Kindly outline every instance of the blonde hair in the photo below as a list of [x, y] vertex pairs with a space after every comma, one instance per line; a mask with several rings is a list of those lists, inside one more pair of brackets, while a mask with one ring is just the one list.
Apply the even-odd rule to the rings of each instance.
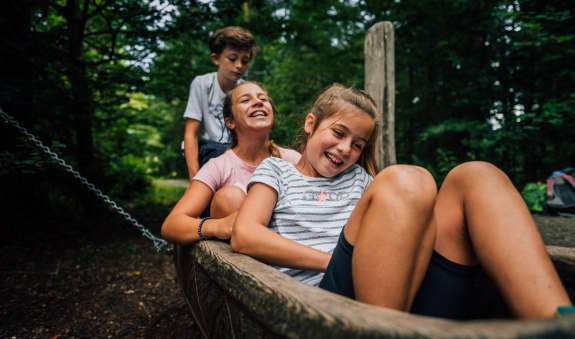
[[[339, 113], [345, 114], [345, 106], [350, 105], [365, 112], [373, 119], [374, 125], [373, 131], [360, 156], [357, 161], [370, 175], [375, 176], [378, 170], [375, 158], [375, 147], [379, 131], [378, 124], [378, 111], [376, 103], [366, 92], [349, 87], [344, 86], [336, 83], [330, 86], [320, 94], [310, 111], [316, 118], [312, 134], [316, 130], [323, 120]], [[304, 153], [309, 136], [302, 127], [296, 138], [293, 147], [301, 153]]]
[[[242, 86], [248, 84], [252, 84], [257, 86], [261, 88], [266, 94], [272, 107], [274, 114], [277, 112], [276, 108], [272, 100], [269, 96], [267, 90], [263, 86], [256, 82], [250, 81], [246, 81], [236, 86], [232, 89], [226, 93], [224, 100], [223, 107], [223, 114], [224, 120], [234, 121], [233, 108], [233, 97], [236, 90]], [[268, 146], [271, 156], [281, 158], [281, 154], [279, 148], [274, 142], [274, 141], [268, 138]], [[238, 140], [237, 133], [235, 129], [230, 130], [231, 139], [230, 144], [230, 148], [235, 148], [238, 144]]]

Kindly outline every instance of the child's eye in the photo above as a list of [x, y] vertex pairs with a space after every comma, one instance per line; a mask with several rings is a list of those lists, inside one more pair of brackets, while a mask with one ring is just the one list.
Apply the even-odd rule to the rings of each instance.
[[336, 137], [340, 138], [344, 137], [344, 133], [342, 131], [335, 129], [333, 131], [336, 136]]
[[245, 59], [242, 59], [242, 63], [244, 64], [248, 64], [250, 61], [251, 60], [247, 58], [243, 58]]
[[364, 145], [362, 144], [356, 144], [358, 143], [354, 144], [354, 146], [357, 150], [362, 151], [364, 147]]

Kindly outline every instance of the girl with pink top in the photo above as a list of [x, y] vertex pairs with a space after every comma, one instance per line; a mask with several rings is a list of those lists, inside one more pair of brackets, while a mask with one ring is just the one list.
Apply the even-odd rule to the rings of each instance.
[[[170, 242], [180, 244], [190, 244], [202, 239], [215, 238], [225, 240], [230, 239], [232, 226], [239, 207], [245, 196], [247, 182], [261, 161], [271, 156], [282, 158], [292, 163], [297, 163], [301, 156], [298, 152], [277, 146], [269, 138], [274, 119], [273, 105], [266, 91], [256, 83], [246, 82], [237, 86], [226, 94], [223, 110], [224, 120], [231, 133], [231, 146], [224, 154], [211, 160], [201, 168], [182, 197], [167, 217], [162, 226], [162, 236]], [[201, 214], [210, 205], [210, 217], [201, 218]]]

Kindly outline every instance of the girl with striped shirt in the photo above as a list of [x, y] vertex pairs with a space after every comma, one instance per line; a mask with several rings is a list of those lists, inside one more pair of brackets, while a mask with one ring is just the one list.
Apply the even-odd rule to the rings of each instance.
[[525, 318], [547, 317], [553, 315], [558, 306], [572, 304], [550, 260], [534, 222], [520, 196], [506, 175], [494, 166], [484, 162], [470, 162], [459, 165], [449, 173], [438, 192], [434, 179], [428, 171], [418, 166], [399, 165], [389, 166], [377, 174], [374, 158], [377, 108], [374, 101], [366, 93], [334, 84], [321, 94], [308, 114], [298, 141], [301, 158], [295, 166], [277, 158], [268, 158], [259, 165], [249, 182], [247, 195], [238, 212], [232, 231], [231, 245], [233, 250], [275, 266], [296, 279], [366, 303], [430, 316], [465, 319], [476, 272], [481, 266], [496, 283], [515, 315]]

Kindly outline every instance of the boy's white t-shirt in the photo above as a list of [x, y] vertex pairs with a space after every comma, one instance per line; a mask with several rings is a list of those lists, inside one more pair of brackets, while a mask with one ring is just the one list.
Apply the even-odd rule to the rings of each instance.
[[[348, 170], [333, 178], [320, 178], [303, 176], [291, 163], [278, 158], [267, 158], [258, 167], [248, 183], [248, 188], [255, 183], [262, 183], [267, 185], [277, 192], [278, 196], [269, 225], [270, 229], [289, 239], [327, 253], [332, 253], [336, 245], [340, 234], [350, 215], [373, 178], [360, 166], [354, 163]], [[323, 276], [323, 272], [277, 267], [281, 271], [304, 283], [317, 286]]]
[[[217, 80], [217, 72], [213, 72], [195, 77], [190, 86], [189, 96], [186, 109], [183, 116], [184, 118], [197, 120], [201, 122], [200, 130], [198, 137], [199, 141], [213, 141], [221, 143], [230, 143], [230, 133], [225, 125], [223, 117], [223, 103], [225, 96]], [[236, 84], [243, 82], [241, 78]]]

